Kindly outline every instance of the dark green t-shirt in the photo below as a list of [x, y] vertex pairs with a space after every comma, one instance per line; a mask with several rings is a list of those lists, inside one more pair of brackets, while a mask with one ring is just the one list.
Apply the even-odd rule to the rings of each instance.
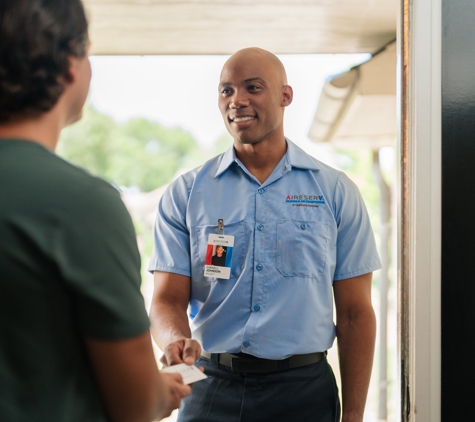
[[91, 422], [107, 420], [84, 347], [83, 337], [105, 340], [117, 340], [129, 338], [146, 332], [150, 327], [140, 289], [140, 260], [131, 219], [117, 191], [105, 182], [66, 162], [35, 142], [0, 139], [0, 418], [2, 422], [65, 421]]

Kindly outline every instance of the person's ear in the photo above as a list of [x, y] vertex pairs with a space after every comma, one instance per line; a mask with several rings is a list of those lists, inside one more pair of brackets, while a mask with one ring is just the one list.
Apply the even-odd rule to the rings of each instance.
[[282, 106], [285, 107], [291, 104], [293, 99], [293, 90], [291, 86], [289, 85], [284, 85], [282, 88]]
[[60, 82], [63, 84], [70, 84], [74, 82], [77, 78], [76, 72], [77, 66], [77, 58], [69, 54], [68, 59], [68, 67], [65, 73], [59, 77]]

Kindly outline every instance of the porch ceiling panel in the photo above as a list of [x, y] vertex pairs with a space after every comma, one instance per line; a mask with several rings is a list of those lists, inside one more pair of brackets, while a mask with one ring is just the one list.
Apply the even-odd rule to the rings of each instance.
[[230, 54], [241, 48], [258, 45], [277, 54], [336, 53], [374, 53], [396, 37], [397, 0], [227, 0], [83, 0], [90, 19], [91, 54], [103, 55]]
[[394, 41], [370, 60], [342, 74], [331, 78], [324, 83], [315, 114], [309, 133], [309, 138], [315, 142], [330, 142], [338, 148], [360, 148], [367, 147], [377, 149], [386, 146], [395, 146], [397, 130], [396, 123], [396, 45]]

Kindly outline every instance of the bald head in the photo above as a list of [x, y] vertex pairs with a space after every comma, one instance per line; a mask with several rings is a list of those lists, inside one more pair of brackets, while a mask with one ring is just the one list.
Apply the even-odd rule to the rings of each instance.
[[237, 66], [241, 66], [247, 63], [265, 66], [273, 75], [280, 86], [287, 85], [287, 78], [285, 69], [282, 63], [276, 55], [266, 50], [256, 47], [251, 47], [249, 48], [242, 49], [233, 54], [225, 63], [222, 70], [221, 76], [222, 78], [224, 72]]
[[224, 64], [221, 74], [219, 88], [219, 107], [228, 130], [235, 140], [235, 145], [257, 144], [265, 140], [285, 147], [285, 141], [283, 133], [283, 120], [284, 110], [292, 101], [293, 95], [292, 88], [287, 85], [286, 73], [283, 64], [274, 54], [259, 48], [246, 48], [235, 53]]

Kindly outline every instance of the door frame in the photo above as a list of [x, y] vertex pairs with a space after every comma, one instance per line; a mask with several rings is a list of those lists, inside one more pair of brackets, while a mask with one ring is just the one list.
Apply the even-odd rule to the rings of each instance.
[[398, 249], [399, 253], [398, 268], [398, 290], [399, 360], [401, 410], [400, 421], [439, 422], [441, 417], [441, 215], [441, 84], [442, 0], [399, 0], [398, 41], [398, 82], [397, 86], [398, 108], [398, 124], [399, 178], [400, 184], [398, 202]]

